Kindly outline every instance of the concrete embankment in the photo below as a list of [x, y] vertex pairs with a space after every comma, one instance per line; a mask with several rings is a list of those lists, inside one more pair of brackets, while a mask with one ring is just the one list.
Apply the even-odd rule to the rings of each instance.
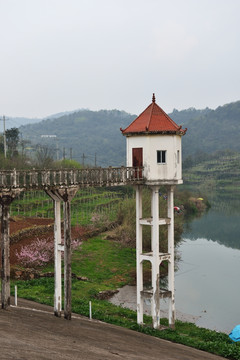
[[217, 356], [191, 348], [159, 339], [123, 328], [116, 326], [85, 318], [75, 314], [70, 322], [62, 318], [58, 318], [53, 315], [53, 308], [25, 300], [18, 299], [18, 307], [11, 306], [8, 310], [0, 310], [0, 356], [1, 360], [15, 359], [36, 360], [42, 359], [47, 360], [75, 359], [92, 360], [108, 359], [149, 360], [157, 359], [166, 360], [211, 360], [224, 359], [221, 357]]

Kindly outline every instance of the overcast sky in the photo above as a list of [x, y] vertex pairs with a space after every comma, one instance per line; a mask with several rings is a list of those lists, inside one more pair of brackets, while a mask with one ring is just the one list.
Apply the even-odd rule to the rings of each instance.
[[138, 114], [151, 103], [152, 93], [156, 93], [156, 101], [166, 112], [170, 112], [175, 108], [179, 110], [194, 107], [201, 109], [206, 107], [215, 108], [220, 105], [240, 100], [240, 0], [0, 0], [0, 47], [1, 51], [0, 82], [0, 113], [9, 116], [44, 117], [55, 113], [83, 108], [94, 110], [105, 109], [116, 109]]

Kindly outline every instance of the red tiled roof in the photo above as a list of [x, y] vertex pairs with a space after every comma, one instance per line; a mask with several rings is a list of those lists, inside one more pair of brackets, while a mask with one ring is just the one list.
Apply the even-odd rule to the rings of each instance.
[[144, 133], [146, 134], [150, 133], [167, 134], [175, 134], [184, 135], [188, 129], [183, 130], [181, 126], [179, 126], [158, 106], [155, 102], [155, 95], [153, 94], [152, 102], [133, 122], [125, 129], [120, 129], [123, 135]]

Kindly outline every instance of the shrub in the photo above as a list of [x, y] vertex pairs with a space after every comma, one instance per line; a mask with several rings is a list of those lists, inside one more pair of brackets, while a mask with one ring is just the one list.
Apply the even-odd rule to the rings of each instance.
[[[114, 239], [118, 239], [123, 245], [131, 247], [135, 247], [136, 241], [136, 203], [134, 198], [129, 198], [120, 203], [118, 212], [117, 217], [117, 221], [120, 226], [115, 229], [110, 236]], [[147, 218], [151, 216], [151, 191], [148, 189], [143, 189], [143, 195], [142, 199], [143, 203], [143, 217]], [[151, 251], [151, 228], [148, 226], [143, 226], [143, 247], [144, 251]], [[160, 252], [167, 252], [167, 226], [161, 226], [159, 229], [161, 242], [160, 243]], [[159, 200], [160, 216], [162, 217], [166, 217], [167, 205], [166, 197], [160, 194]], [[165, 189], [161, 189], [164, 193], [165, 193]]]
[[59, 168], [62, 169], [66, 169], [70, 168], [70, 169], [74, 168], [77, 169], [81, 169], [82, 167], [80, 163], [74, 160], [64, 159], [63, 160], [55, 161], [53, 165], [54, 168], [59, 169]]

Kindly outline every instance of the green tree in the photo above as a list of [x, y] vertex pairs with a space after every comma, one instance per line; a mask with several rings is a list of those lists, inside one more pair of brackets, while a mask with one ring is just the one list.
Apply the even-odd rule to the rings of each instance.
[[5, 133], [6, 135], [6, 143], [8, 151], [8, 156], [10, 157], [14, 157], [12, 156], [18, 155], [17, 148], [19, 141], [19, 129], [14, 127], [15, 128], [7, 129]]
[[0, 135], [0, 153], [4, 153], [4, 140], [3, 135]]
[[47, 146], [39, 145], [37, 146], [36, 157], [36, 166], [40, 168], [48, 168], [52, 167], [53, 163], [54, 151], [54, 149]]

